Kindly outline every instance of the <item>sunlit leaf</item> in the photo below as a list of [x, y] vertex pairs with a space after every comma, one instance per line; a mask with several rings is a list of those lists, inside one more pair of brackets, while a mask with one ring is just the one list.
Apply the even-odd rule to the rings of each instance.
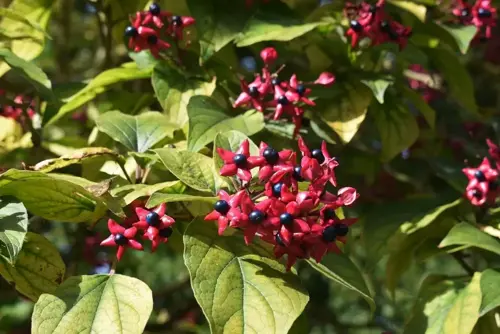
[[0, 255], [6, 258], [10, 263], [14, 263], [22, 247], [28, 226], [28, 216], [25, 208], [23, 204], [14, 199], [2, 198], [0, 201]]
[[500, 241], [482, 231], [468, 223], [462, 222], [453, 227], [445, 238], [440, 243], [439, 247], [444, 247], [454, 245], [463, 245], [469, 247], [476, 247], [493, 252], [500, 255]]

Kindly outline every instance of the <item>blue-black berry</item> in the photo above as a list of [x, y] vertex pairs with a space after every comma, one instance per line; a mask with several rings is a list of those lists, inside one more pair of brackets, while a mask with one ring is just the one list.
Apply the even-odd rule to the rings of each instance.
[[303, 177], [301, 175], [301, 167], [302, 166], [298, 165], [294, 167], [293, 176], [294, 179], [298, 181], [303, 181]]
[[320, 164], [324, 162], [325, 160], [325, 158], [321, 150], [319, 149], [314, 149], [311, 153], [312, 157], [316, 159]]
[[325, 210], [324, 209], [323, 215], [325, 220], [329, 220], [333, 219], [335, 220], [339, 218], [337, 216], [334, 209], [330, 208], [329, 208]]
[[363, 29], [362, 25], [357, 21], [356, 20], [352, 20], [350, 23], [350, 25], [351, 29], [352, 29], [356, 32], [361, 32]]
[[306, 91], [306, 87], [302, 84], [300, 84], [298, 85], [296, 90], [299, 95], [302, 96], [304, 95]]
[[158, 37], [155, 35], [149, 35], [147, 38], [147, 42], [152, 45], [153, 45], [157, 44], [158, 40]]
[[156, 3], [152, 3], [149, 8], [149, 12], [153, 15], [157, 16], [158, 15], [161, 13], [161, 9], [159, 5]]
[[266, 147], [263, 152], [263, 156], [266, 160], [266, 162], [270, 164], [274, 164], [278, 162], [279, 158], [279, 154], [278, 153], [275, 149], [271, 147]]
[[348, 234], [349, 228], [346, 224], [340, 223], [342, 224], [338, 224], [334, 225], [336, 235], [339, 236], [345, 236]]
[[255, 86], [250, 86], [249, 89], [249, 95], [254, 98], [257, 98], [260, 94], [260, 93], [257, 87]]
[[265, 219], [265, 215], [262, 211], [258, 210], [254, 210], [248, 215], [249, 219], [252, 223], [257, 224], [261, 223]]
[[145, 219], [148, 224], [148, 225], [152, 226], [156, 226], [159, 224], [160, 220], [160, 219], [159, 215], [155, 212], [154, 211], [149, 213], [148, 213]]
[[287, 97], [283, 95], [281, 96], [277, 99], [278, 104], [280, 104], [284, 106], [288, 105], [289, 103], [289, 101]]
[[233, 161], [236, 165], [237, 167], [241, 168], [246, 166], [247, 161], [247, 157], [243, 154], [238, 154], [233, 157]]
[[170, 227], [166, 227], [168, 228], [161, 229], [159, 232], [160, 237], [165, 238], [169, 238], [173, 233], [173, 229]]
[[126, 37], [136, 37], [138, 34], [138, 32], [136, 28], [132, 26], [127, 26], [125, 30], [125, 33], [124, 33]]
[[281, 84], [281, 80], [279, 78], [275, 77], [274, 77], [271, 82], [273, 86], [274, 85], [275, 87], [275, 85], [279, 85]]
[[228, 202], [224, 200], [220, 200], [216, 202], [214, 206], [214, 210], [218, 212], [223, 215], [224, 215], [230, 210], [230, 206]]
[[171, 21], [172, 19], [172, 24], [175, 26], [182, 26], [183, 24], [182, 18], [179, 16], [172, 16]]
[[283, 186], [283, 183], [277, 183], [273, 185], [272, 191], [272, 195], [276, 197], [280, 197], [281, 195], [281, 190]]
[[122, 246], [126, 245], [128, 243], [128, 239], [122, 234], [117, 234], [114, 236], [114, 240], [117, 245]]
[[335, 241], [336, 237], [336, 230], [334, 226], [329, 226], [323, 230], [322, 237], [325, 242], [331, 242]]
[[289, 225], [293, 223], [294, 218], [291, 214], [287, 213], [284, 213], [280, 215], [280, 223], [284, 225]]
[[490, 11], [487, 9], [483, 8], [479, 8], [478, 11], [478, 16], [481, 18], [490, 18], [492, 15], [491, 11]]
[[275, 236], [275, 240], [278, 245], [285, 247], [285, 245], [280, 234], [278, 232]]
[[477, 180], [477, 181], [482, 182], [486, 181], [486, 177], [482, 171], [478, 170], [476, 170], [474, 174], [474, 175]]

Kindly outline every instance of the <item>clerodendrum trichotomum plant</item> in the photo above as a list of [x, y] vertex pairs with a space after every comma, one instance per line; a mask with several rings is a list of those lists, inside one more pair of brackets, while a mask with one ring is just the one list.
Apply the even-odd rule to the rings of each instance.
[[2, 0], [0, 8], [0, 334], [121, 333], [308, 334], [315, 333], [500, 334], [500, 42], [498, 0], [393, 0], [347, 1], [303, 0]]

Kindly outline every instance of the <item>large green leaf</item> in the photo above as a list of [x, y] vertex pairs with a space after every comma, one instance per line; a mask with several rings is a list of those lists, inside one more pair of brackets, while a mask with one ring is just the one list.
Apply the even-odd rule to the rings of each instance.
[[[216, 87], [216, 77], [211, 81], [204, 81], [196, 77], [189, 77], [184, 74], [166, 66], [157, 66], [154, 70], [152, 76], [152, 84], [158, 99], [163, 108], [168, 120], [182, 128], [188, 121], [188, 117], [187, 106], [192, 96], [199, 95], [211, 96]], [[205, 0], [204, 3], [210, 3]]]
[[188, 6], [192, 15], [197, 18], [198, 39], [200, 43], [200, 59], [201, 63], [205, 62], [217, 52], [229, 43], [235, 39], [238, 34], [244, 27], [249, 16], [249, 12], [243, 8], [244, 3], [231, 3], [231, 6], [224, 0], [207, 1], [205, 0], [187, 0]]
[[45, 33], [45, 29], [41, 27], [38, 23], [34, 22], [33, 22], [28, 19], [23, 15], [9, 8], [0, 8], [0, 17], [4, 17], [10, 19], [10, 20], [19, 22], [29, 26], [30, 27], [36, 30], [41, 32], [48, 37], [46, 31]]
[[500, 272], [496, 271], [492, 269], [488, 269], [481, 273], [481, 283], [480, 281], [482, 296], [482, 301], [480, 311], [480, 315], [482, 316], [500, 305]]
[[477, 32], [477, 28], [474, 26], [452, 26], [440, 25], [443, 29], [447, 31], [453, 38], [458, 48], [462, 54], [466, 54], [469, 48], [470, 44]]
[[326, 277], [348, 289], [354, 291], [366, 300], [372, 312], [375, 312], [375, 302], [368, 288], [362, 273], [356, 265], [344, 254], [329, 253], [322, 259], [321, 263], [317, 263], [313, 260], [307, 260], [308, 264]]
[[135, 116], [126, 115], [118, 111], [113, 111], [102, 114], [96, 121], [97, 128], [125, 146], [129, 150], [142, 153], [149, 149], [166, 137], [173, 137], [173, 133], [177, 129], [176, 125], [169, 123], [166, 117], [160, 113], [156, 112], [148, 112]]
[[482, 297], [480, 284], [481, 278], [481, 273], [476, 273], [467, 287], [461, 290], [447, 316], [443, 326], [444, 333], [465, 334], [470, 334], [479, 318], [479, 311]]
[[[3, 18], [0, 24], [0, 31], [14, 33], [20, 36], [27, 36], [22, 38], [17, 38], [8, 42], [0, 42], [0, 47], [7, 47], [17, 56], [27, 61], [29, 61], [37, 57], [43, 51], [45, 40], [45, 35], [44, 30], [46, 29], [52, 10], [53, 0], [13, 0], [9, 7], [9, 10], [26, 19], [23, 21], [7, 17]], [[10, 69], [6, 62], [0, 62], [0, 77]], [[38, 29], [31, 25], [26, 25], [26, 21], [32, 22], [38, 24]]]
[[210, 192], [216, 194], [221, 187], [225, 186], [225, 182], [218, 174], [214, 167], [214, 163], [212, 159], [199, 153], [186, 151], [179, 151], [175, 149], [165, 148], [155, 150], [166, 168], [180, 180], [190, 187], [196, 190]]
[[180, 186], [185, 188], [180, 181], [168, 181], [150, 185], [142, 184], [126, 185], [112, 190], [111, 193], [113, 196], [117, 196], [122, 197], [126, 205], [141, 197], [149, 197], [159, 191], [167, 191], [171, 188], [176, 188]]
[[236, 37], [236, 43], [238, 47], [242, 47], [251, 45], [265, 41], [290, 41], [311, 31], [317, 27], [321, 22], [317, 22], [302, 24], [301, 22], [282, 15], [271, 14], [267, 12], [259, 12], [258, 14], [250, 19], [241, 33]]
[[397, 0], [389, 0], [389, 3], [395, 6], [403, 9], [415, 15], [420, 21], [425, 22], [426, 18], [427, 10], [426, 6], [414, 2]]
[[188, 105], [189, 124], [188, 145], [189, 150], [196, 152], [214, 140], [217, 133], [232, 130], [236, 130], [248, 135], [252, 135], [258, 132], [264, 128], [264, 121], [263, 114], [254, 110], [250, 110], [243, 115], [231, 117], [224, 113], [222, 109], [213, 98], [203, 96], [194, 96], [190, 101]]
[[22, 202], [30, 212], [46, 219], [70, 222], [79, 222], [94, 221], [102, 217], [106, 210], [106, 206], [103, 201], [81, 186], [68, 181], [39, 172], [25, 171], [12, 169], [0, 175], [0, 196], [6, 195], [15, 197]]
[[28, 232], [25, 241], [14, 265], [10, 264], [4, 259], [0, 257], [0, 274], [9, 282], [15, 285], [15, 289], [35, 302], [42, 293], [52, 293], [62, 281], [65, 273], [65, 265], [58, 251], [53, 244], [44, 237], [38, 234]]
[[329, 102], [328, 107], [321, 113], [321, 117], [325, 122], [329, 126], [336, 132], [343, 142], [348, 143], [354, 137], [365, 118], [368, 106], [370, 105], [372, 99], [372, 95], [369, 88], [360, 83], [353, 83], [340, 86], [339, 99], [334, 102]]
[[204, 202], [208, 203], [213, 204], [218, 200], [218, 197], [214, 197], [208, 196], [210, 197], [201, 196], [186, 194], [182, 194], [159, 192], [155, 192], [149, 199], [146, 205], [149, 208], [154, 207], [162, 203], [177, 202]]
[[37, 66], [32, 62], [27, 61], [19, 57], [13, 53], [9, 50], [0, 48], [0, 60], [2, 60], [9, 65], [12, 71], [26, 79], [36, 90], [40, 96], [47, 100], [51, 100], [53, 96], [51, 89], [51, 83], [49, 79], [45, 73]]
[[481, 231], [477, 228], [468, 223], [463, 222], [458, 224], [453, 227], [445, 238], [440, 243], [439, 247], [444, 247], [454, 245], [463, 245], [469, 247], [476, 247], [493, 252], [500, 255], [500, 242], [493, 237]]
[[461, 62], [457, 55], [446, 49], [426, 49], [430, 60], [435, 67], [443, 76], [446, 81], [447, 86], [452, 96], [467, 110], [473, 113], [477, 113], [478, 110], [474, 94], [474, 87], [472, 79], [465, 66]]
[[32, 317], [32, 326], [31, 330], [33, 334], [99, 333], [134, 334], [142, 334], [153, 308], [153, 301], [151, 289], [143, 282], [131, 277], [115, 274], [111, 275], [74, 276], [68, 279], [52, 294], [43, 294], [35, 305]]
[[382, 79], [377, 79], [379, 80], [361, 80], [361, 83], [365, 84], [372, 92], [374, 96], [380, 104], [384, 104], [384, 98], [385, 92], [390, 85], [392, 84], [390, 81]]
[[122, 65], [122, 67], [110, 69], [102, 72], [93, 79], [81, 90], [66, 100], [64, 105], [63, 105], [57, 110], [55, 114], [44, 115], [44, 124], [49, 124], [53, 123], [65, 115], [92, 100], [98, 95], [109, 89], [111, 85], [121, 82], [147, 78], [151, 77], [152, 68], [140, 69], [133, 63], [127, 63]]
[[408, 148], [415, 142], [418, 137], [419, 129], [416, 121], [414, 117], [405, 107], [398, 105], [394, 105], [390, 106], [385, 104], [374, 109], [372, 114], [379, 132], [382, 144], [381, 157], [383, 161], [389, 161], [402, 151]]
[[202, 218], [197, 218], [189, 225], [184, 234], [184, 259], [191, 276], [191, 284], [196, 298], [209, 322], [212, 333], [245, 333], [249, 332], [258, 333], [287, 333], [296, 319], [302, 312], [307, 303], [309, 298], [295, 273], [286, 271], [285, 267], [275, 259], [271, 250], [257, 242], [249, 246], [245, 245], [242, 237], [238, 235], [222, 237], [217, 234], [217, 230], [213, 224], [204, 222]]
[[436, 112], [422, 97], [419, 93], [413, 90], [408, 87], [402, 85], [402, 86], [398, 87], [402, 92], [404, 97], [408, 99], [422, 115], [432, 130], [435, 126]]
[[14, 263], [22, 247], [27, 230], [28, 224], [28, 216], [25, 208], [23, 204], [14, 199], [2, 198], [0, 201], [0, 255], [7, 259], [10, 263]]

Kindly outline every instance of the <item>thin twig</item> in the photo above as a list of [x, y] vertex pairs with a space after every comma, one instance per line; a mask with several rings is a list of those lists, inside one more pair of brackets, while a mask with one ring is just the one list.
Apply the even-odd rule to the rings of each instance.
[[130, 184], [133, 184], [133, 182], [127, 172], [125, 168], [125, 164], [120, 161], [118, 160], [120, 159], [117, 159], [115, 160], [120, 167], [125, 176], [127, 180]]
[[111, 265], [111, 268], [109, 272], [109, 275], [114, 275], [116, 271], [117, 261], [117, 259], [114, 259]]

